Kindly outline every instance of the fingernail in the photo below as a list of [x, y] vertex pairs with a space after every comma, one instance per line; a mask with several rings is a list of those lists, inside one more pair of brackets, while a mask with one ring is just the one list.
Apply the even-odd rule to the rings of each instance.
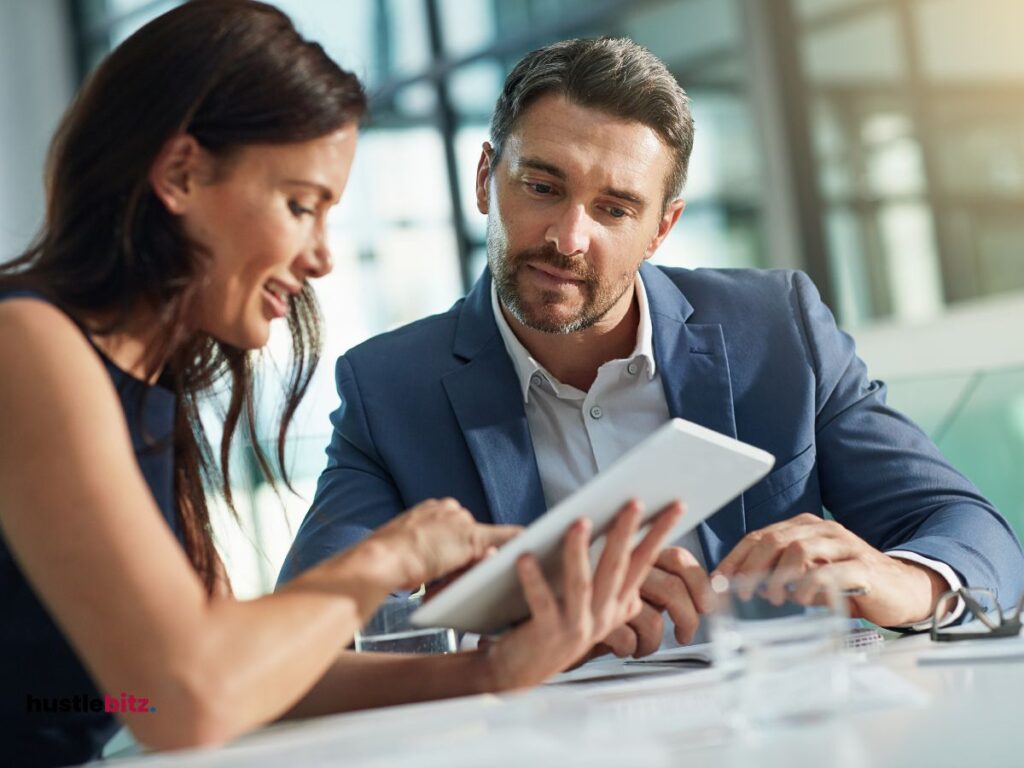
[[719, 593], [727, 591], [729, 587], [729, 579], [721, 573], [715, 572], [710, 578], [710, 587], [715, 593]]

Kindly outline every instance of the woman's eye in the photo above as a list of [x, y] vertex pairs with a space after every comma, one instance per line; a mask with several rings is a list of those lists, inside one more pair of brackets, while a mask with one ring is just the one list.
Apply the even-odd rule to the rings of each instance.
[[288, 200], [288, 206], [292, 214], [298, 217], [305, 215], [310, 215], [314, 214], [314, 210], [302, 206], [297, 202], [293, 200]]

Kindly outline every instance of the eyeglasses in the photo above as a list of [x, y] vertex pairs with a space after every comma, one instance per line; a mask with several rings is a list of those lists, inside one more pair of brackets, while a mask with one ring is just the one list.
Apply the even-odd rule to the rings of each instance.
[[[963, 587], [957, 590], [946, 592], [939, 597], [934, 610], [931, 632], [931, 640], [945, 642], [964, 640], [991, 639], [1017, 636], [1021, 632], [1022, 624], [1021, 616], [1024, 611], [1024, 596], [1017, 604], [1015, 609], [1004, 612], [998, 603], [995, 593], [989, 589]], [[963, 599], [967, 610], [973, 614], [980, 626], [972, 626], [966, 631], [964, 626], [952, 626], [938, 629], [940, 614], [949, 599]]]

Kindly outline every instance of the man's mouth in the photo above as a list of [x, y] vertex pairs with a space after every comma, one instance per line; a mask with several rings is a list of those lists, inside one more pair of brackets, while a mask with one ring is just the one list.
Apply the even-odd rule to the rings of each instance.
[[528, 269], [532, 270], [542, 278], [555, 283], [564, 284], [572, 283], [577, 284], [584, 281], [573, 273], [568, 271], [560, 270], [545, 263], [532, 262], [525, 265]]

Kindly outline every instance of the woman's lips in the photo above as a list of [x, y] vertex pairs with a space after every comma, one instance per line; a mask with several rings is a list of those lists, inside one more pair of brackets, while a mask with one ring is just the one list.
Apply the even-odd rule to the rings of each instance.
[[263, 286], [262, 293], [264, 300], [269, 306], [273, 317], [278, 318], [285, 317], [288, 313], [288, 305], [280, 298], [267, 288]]

